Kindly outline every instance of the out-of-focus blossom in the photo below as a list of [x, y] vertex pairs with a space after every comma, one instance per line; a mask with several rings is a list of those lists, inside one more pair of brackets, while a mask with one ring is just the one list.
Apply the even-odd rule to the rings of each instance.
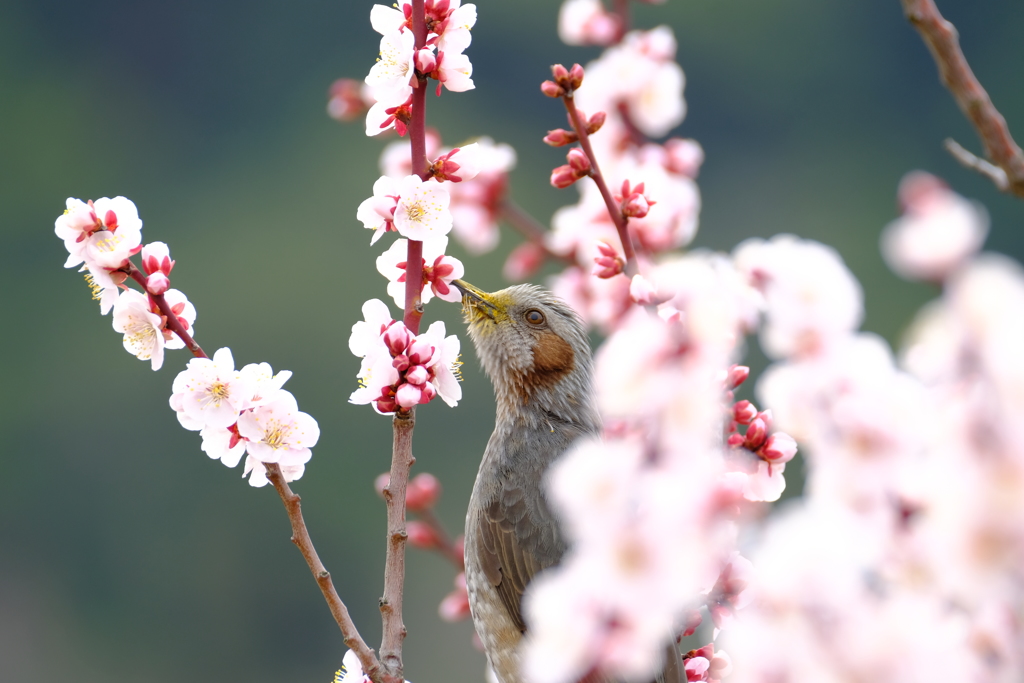
[[543, 265], [547, 255], [542, 245], [528, 240], [518, 245], [512, 250], [507, 258], [502, 271], [505, 278], [513, 282], [521, 282], [532, 276]]
[[683, 121], [686, 109], [683, 97], [684, 77], [682, 69], [674, 60], [676, 49], [675, 38], [670, 28], [663, 26], [649, 31], [630, 31], [618, 45], [608, 49], [600, 58], [585, 67], [585, 85], [575, 95], [576, 105], [589, 112], [600, 111], [615, 112], [622, 106], [634, 126], [651, 137], [661, 137]]
[[916, 171], [906, 175], [900, 183], [898, 194], [903, 215], [886, 227], [881, 237], [882, 251], [888, 265], [898, 274], [908, 279], [941, 281], [981, 248], [988, 231], [988, 213], [980, 204], [968, 200], [951, 190], [942, 180], [926, 172]]
[[475, 155], [478, 172], [474, 179], [448, 185], [451, 198], [450, 210], [453, 218], [455, 238], [472, 254], [480, 254], [494, 249], [498, 242], [499, 234], [497, 222], [499, 213], [507, 191], [508, 175], [516, 163], [516, 154], [512, 147], [503, 143], [497, 144], [487, 137], [476, 139], [477, 149]]
[[376, 99], [373, 97], [371, 88], [363, 82], [348, 78], [341, 78], [332, 83], [328, 95], [327, 112], [330, 117], [339, 121], [346, 122], [354, 120], [365, 114], [370, 106], [376, 103]]
[[558, 32], [561, 40], [570, 45], [593, 45], [606, 46], [615, 41], [621, 33], [621, 24], [616, 15], [607, 12], [601, 0], [566, 0], [560, 8], [558, 22]]
[[746, 240], [734, 249], [733, 256], [737, 269], [745, 274], [751, 284], [763, 293], [765, 302], [765, 324], [761, 331], [761, 345], [770, 357], [806, 356], [824, 352], [833, 342], [848, 335], [859, 326], [863, 315], [863, 295], [860, 286], [834, 249], [810, 240], [802, 240], [790, 235], [779, 235], [768, 241], [757, 238]]
[[[463, 278], [465, 272], [463, 264], [456, 258], [446, 255], [448, 241], [447, 237], [439, 237], [423, 241], [423, 283], [421, 299], [425, 305], [435, 295], [444, 300], [452, 302], [461, 301], [461, 293], [449, 284], [455, 279]], [[405, 287], [407, 267], [408, 239], [397, 239], [390, 248], [379, 256], [376, 262], [378, 271], [389, 280], [387, 291], [399, 307], [404, 308], [405, 302]]]

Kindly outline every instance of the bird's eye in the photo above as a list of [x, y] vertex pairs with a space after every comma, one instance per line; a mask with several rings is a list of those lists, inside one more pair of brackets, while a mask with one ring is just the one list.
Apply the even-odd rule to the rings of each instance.
[[535, 309], [530, 309], [525, 315], [526, 321], [533, 325], [539, 325], [544, 323], [545, 319], [544, 315], [540, 311]]

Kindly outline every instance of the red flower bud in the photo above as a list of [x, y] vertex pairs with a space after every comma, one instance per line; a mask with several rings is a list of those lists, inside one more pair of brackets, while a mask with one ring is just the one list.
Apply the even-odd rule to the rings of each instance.
[[555, 168], [552, 172], [550, 182], [552, 186], [559, 189], [563, 189], [568, 187], [575, 183], [579, 178], [570, 166], [566, 165]]
[[553, 98], [559, 98], [565, 96], [566, 92], [563, 88], [554, 82], [546, 79], [541, 86], [541, 91], [545, 96]]
[[577, 174], [580, 177], [589, 173], [591, 169], [591, 163], [585, 152], [577, 147], [573, 147], [567, 154], [567, 160], [569, 164]]
[[424, 522], [416, 520], [411, 520], [406, 523], [408, 541], [414, 546], [423, 549], [432, 549], [438, 547], [440, 540], [436, 532], [431, 526]]
[[408, 510], [416, 512], [433, 507], [441, 495], [441, 485], [439, 481], [434, 475], [427, 473], [421, 473], [410, 480], [406, 495], [406, 506]]
[[542, 140], [550, 146], [557, 147], [563, 146], [574, 143], [578, 141], [578, 135], [574, 132], [561, 129], [556, 129], [549, 132]]

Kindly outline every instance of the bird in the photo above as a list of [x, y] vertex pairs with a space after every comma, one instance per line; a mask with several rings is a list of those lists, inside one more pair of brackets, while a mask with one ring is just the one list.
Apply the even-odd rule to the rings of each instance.
[[[494, 674], [500, 683], [522, 683], [518, 649], [527, 628], [522, 611], [522, 597], [532, 579], [541, 571], [558, 564], [568, 546], [545, 497], [544, 476], [549, 466], [579, 439], [601, 433], [601, 419], [594, 400], [592, 355], [585, 325], [573, 309], [549, 291], [534, 285], [515, 285], [490, 294], [458, 278], [451, 283], [462, 293], [464, 319], [484, 372], [492, 382], [496, 400], [495, 428], [484, 450], [468, 507], [465, 532], [465, 575], [472, 618]], [[681, 682], [679, 654], [672, 642], [658, 683]]]

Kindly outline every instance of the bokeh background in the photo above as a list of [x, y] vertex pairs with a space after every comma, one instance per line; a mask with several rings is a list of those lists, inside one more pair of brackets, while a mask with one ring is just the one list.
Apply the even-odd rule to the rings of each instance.
[[[0, 680], [15, 682], [327, 682], [345, 648], [300, 555], [288, 541], [288, 523], [273, 489], [255, 489], [199, 451], [199, 435], [182, 430], [167, 405], [170, 383], [188, 357], [175, 351], [157, 374], [127, 354], [76, 272], [61, 268], [66, 253], [51, 228], [67, 197], [129, 196], [139, 207], [148, 241], [167, 241], [178, 263], [173, 280], [197, 305], [197, 338], [210, 351], [229, 344], [239, 364], [263, 361], [295, 373], [288, 387], [324, 430], [298, 491], [318, 548], [367, 640], [377, 646], [385, 512], [370, 483], [389, 463], [390, 423], [367, 408], [347, 404], [359, 365], [346, 346], [362, 300], [385, 295], [366, 231], [354, 220], [356, 206], [370, 193], [383, 140], [365, 138], [361, 124], [342, 126], [325, 116], [326, 89], [337, 76], [363, 77], [376, 58], [378, 39], [369, 27], [370, 0], [181, 0], [1, 0], [0, 5], [0, 286], [3, 296], [0, 343]], [[671, 25], [678, 38], [690, 113], [676, 133], [700, 140], [708, 156], [699, 181], [705, 201], [696, 245], [727, 250], [746, 236], [791, 232], [835, 245], [865, 286], [868, 328], [896, 342], [912, 312], [935, 293], [891, 276], [877, 252], [878, 232], [894, 216], [896, 183], [908, 169], [929, 169], [987, 205], [994, 221], [988, 247], [1024, 258], [1024, 206], [949, 160], [939, 144], [946, 135], [979, 150], [976, 138], [941, 85], [922, 42], [903, 20], [897, 0], [673, 0], [662, 6], [636, 8], [638, 26]], [[483, 133], [513, 145], [519, 154], [512, 195], [543, 221], [576, 194], [552, 189], [546, 179], [562, 155], [539, 142], [546, 130], [564, 125], [559, 106], [537, 90], [552, 62], [586, 62], [598, 53], [558, 43], [554, 0], [481, 0], [471, 55], [477, 90], [430, 100], [428, 119], [452, 143]], [[416, 432], [417, 471], [434, 471], [446, 485], [440, 516], [458, 530], [493, 414], [492, 394], [467, 344], [463, 403], [453, 411], [438, 401], [420, 410]], [[417, 683], [482, 680], [483, 658], [470, 645], [470, 625], [439, 622], [436, 603], [450, 590], [453, 572], [441, 559], [411, 549], [407, 599], [407, 675]], [[959, 26], [967, 57], [1020, 138], [1024, 136], [1024, 4], [946, 2], [940, 8]], [[467, 261], [468, 279], [485, 288], [501, 287], [500, 264], [518, 237], [505, 232], [498, 253]], [[437, 302], [426, 315], [460, 328], [457, 306]]]

